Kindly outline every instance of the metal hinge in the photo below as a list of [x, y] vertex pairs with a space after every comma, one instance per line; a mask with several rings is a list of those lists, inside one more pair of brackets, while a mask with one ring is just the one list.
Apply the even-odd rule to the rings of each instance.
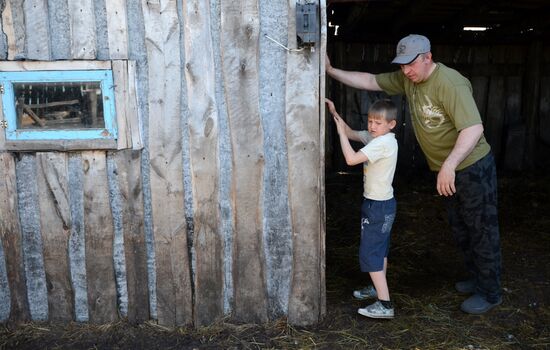
[[5, 129], [9, 126], [8, 125], [7, 121], [3, 120], [0, 120], [0, 127]]
[[4, 85], [2, 85], [4, 84], [0, 85], [0, 93], [3, 94], [4, 94]]

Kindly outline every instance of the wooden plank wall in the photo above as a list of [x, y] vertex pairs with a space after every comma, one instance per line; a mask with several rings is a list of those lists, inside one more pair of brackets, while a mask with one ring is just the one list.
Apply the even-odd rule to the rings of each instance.
[[[0, 321], [50, 320], [107, 323], [123, 318], [135, 323], [153, 319], [166, 326], [205, 325], [227, 316], [243, 322], [263, 322], [286, 316], [293, 324], [303, 325], [318, 322], [324, 314], [324, 191], [322, 87], [322, 42], [314, 50], [296, 51], [295, 24], [295, 1], [153, 0], [135, 2], [123, 0], [35, 0], [23, 2], [7, 0], [2, 15], [2, 30], [6, 35], [0, 58], [43, 60], [125, 60], [114, 64], [115, 75], [135, 88], [135, 97], [121, 98], [125, 87], [117, 86], [117, 113], [132, 121], [118, 126], [123, 135], [116, 150], [56, 151], [1, 153], [0, 184]], [[288, 51], [266, 38], [266, 34], [294, 50]]]
[[263, 207], [261, 201], [261, 191], [263, 180], [264, 157], [263, 152], [263, 134], [260, 123], [259, 106], [258, 55], [257, 57], [259, 31], [258, 4], [257, 0], [247, 0], [239, 3], [229, 0], [221, 1], [221, 7], [224, 18], [222, 22], [221, 37], [223, 72], [226, 91], [240, 91], [240, 94], [229, 94], [226, 99], [231, 138], [233, 171], [231, 195], [233, 199], [234, 254], [239, 258], [234, 260], [233, 272], [234, 288], [234, 306], [235, 316], [239, 319], [249, 319], [256, 322], [265, 322], [267, 318], [267, 298], [264, 274], [262, 240], [262, 229]]
[[183, 8], [183, 22], [189, 24], [186, 31], [185, 50], [185, 78], [187, 93], [187, 101], [194, 101], [188, 104], [189, 163], [191, 172], [193, 233], [192, 238], [195, 270], [194, 301], [194, 312], [198, 324], [208, 324], [223, 314], [222, 240], [220, 233], [219, 185], [218, 180], [219, 175], [218, 144], [219, 130], [215, 72], [209, 67], [214, 67], [213, 41], [209, 34], [211, 25], [209, 16], [203, 16], [210, 10], [203, 1], [188, 1]]
[[[549, 49], [540, 43], [527, 44], [510, 46], [502, 45], [484, 46], [432, 45], [433, 59], [458, 70], [471, 80], [475, 100], [480, 111], [484, 124], [486, 137], [491, 146], [500, 169], [515, 171], [532, 168], [543, 163], [541, 157], [536, 157], [548, 134], [542, 127], [548, 117], [544, 102], [547, 98], [541, 89], [550, 73], [543, 65], [550, 59], [543, 54]], [[334, 66], [351, 70], [367, 71], [378, 73], [398, 69], [389, 63], [394, 56], [394, 44], [369, 44], [333, 42], [329, 40], [328, 54]], [[396, 131], [400, 146], [398, 173], [409, 174], [414, 171], [427, 171], [424, 158], [414, 138], [406, 101], [401, 97], [394, 98], [401, 113]], [[335, 101], [350, 125], [359, 126], [366, 121], [368, 106], [373, 100], [386, 94], [364, 92], [346, 87], [329, 79], [327, 92]], [[327, 168], [334, 171], [349, 170], [339, 153], [338, 138], [329, 138], [327, 149]], [[330, 122], [327, 127], [328, 136], [334, 133], [334, 127]]]

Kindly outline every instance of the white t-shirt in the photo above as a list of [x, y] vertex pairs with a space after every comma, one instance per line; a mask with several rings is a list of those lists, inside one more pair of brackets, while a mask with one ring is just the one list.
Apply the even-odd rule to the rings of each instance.
[[364, 175], [364, 197], [373, 200], [388, 200], [393, 198], [393, 189], [392, 184], [397, 162], [398, 145], [394, 133], [388, 133], [369, 140], [365, 137], [366, 145], [360, 150], [368, 157], [368, 161], [364, 163], [363, 167]]

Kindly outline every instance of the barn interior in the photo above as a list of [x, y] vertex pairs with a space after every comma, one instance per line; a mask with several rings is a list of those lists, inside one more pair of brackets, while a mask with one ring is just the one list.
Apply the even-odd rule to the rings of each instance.
[[[327, 53], [334, 67], [377, 73], [400, 69], [390, 63], [394, 56], [396, 43], [404, 36], [415, 33], [427, 36], [431, 42], [434, 59], [458, 70], [472, 82], [475, 98], [485, 126], [485, 134], [493, 149], [500, 170], [515, 171], [548, 169], [549, 163], [544, 156], [550, 148], [550, 70], [547, 64], [550, 60], [550, 4], [546, 1], [457, 1], [431, 0], [427, 1], [349, 0], [330, 0], [327, 7], [328, 27]], [[366, 111], [370, 102], [381, 95], [349, 88], [328, 78], [326, 95], [333, 100], [352, 127], [365, 127]], [[400, 159], [400, 174], [406, 169], [425, 169], [422, 154], [417, 150], [407, 117], [406, 104], [396, 98], [402, 108], [401, 118], [396, 132], [402, 143]], [[338, 140], [334, 138], [332, 124], [328, 122], [327, 165], [329, 171], [347, 171], [339, 150]]]
[[[328, 27], [327, 54], [333, 66], [341, 69], [379, 73], [399, 69], [390, 63], [395, 55], [395, 46], [402, 37], [412, 33], [425, 35], [430, 39], [434, 60], [456, 69], [471, 80], [475, 100], [483, 119], [485, 135], [492, 148], [497, 164], [499, 199], [499, 212], [503, 257], [503, 285], [505, 289], [505, 307], [495, 311], [485, 319], [487, 327], [481, 327], [477, 335], [486, 340], [501, 336], [490, 332], [500, 327], [498, 317], [506, 317], [511, 307], [521, 311], [516, 321], [534, 325], [542, 320], [527, 310], [529, 303], [537, 302], [545, 307], [547, 321], [550, 290], [547, 282], [550, 278], [547, 266], [550, 260], [542, 246], [549, 246], [550, 240], [548, 213], [550, 206], [542, 199], [549, 195], [550, 145], [550, 4], [546, 1], [396, 0], [330, 0], [327, 7]], [[434, 174], [430, 172], [414, 137], [406, 100], [400, 96], [392, 96], [399, 109], [396, 135], [399, 145], [399, 155], [394, 187], [398, 210], [393, 228], [388, 271], [389, 287], [401, 316], [410, 319], [417, 317], [435, 317], [429, 309], [417, 309], [422, 305], [433, 305], [460, 330], [463, 318], [458, 307], [463, 298], [454, 294], [454, 283], [465, 276], [460, 256], [450, 234], [442, 197], [437, 196]], [[327, 304], [353, 312], [364, 304], [353, 300], [351, 290], [369, 282], [368, 276], [360, 273], [357, 256], [362, 188], [362, 166], [348, 167], [342, 156], [338, 136], [331, 118], [327, 113], [326, 123], [327, 273]], [[353, 129], [366, 129], [368, 107], [373, 101], [387, 95], [353, 89], [327, 77], [326, 96], [335, 102], [336, 108]], [[519, 329], [507, 330], [512, 334], [520, 334], [518, 344], [548, 336], [548, 331], [532, 326], [531, 332], [521, 333]], [[520, 284], [529, 284], [527, 294], [521, 297], [515, 287]], [[356, 150], [362, 145], [354, 144]], [[411, 324], [400, 324], [405, 328]]]

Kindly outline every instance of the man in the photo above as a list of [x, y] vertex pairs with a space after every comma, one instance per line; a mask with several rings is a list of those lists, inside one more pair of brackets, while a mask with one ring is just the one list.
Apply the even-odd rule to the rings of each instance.
[[461, 304], [461, 308], [465, 313], [482, 314], [502, 303], [500, 279], [501, 261], [497, 207], [496, 168], [490, 148], [484, 137], [481, 117], [474, 101], [470, 82], [455, 70], [433, 61], [429, 40], [425, 36], [412, 34], [399, 41], [393, 63], [401, 65], [399, 71], [374, 75], [370, 73], [346, 71], [332, 67], [327, 56], [326, 71], [329, 76], [353, 88], [375, 91], [384, 91], [390, 95], [403, 94], [407, 96], [416, 137], [431, 170], [437, 172], [437, 192], [446, 198], [448, 216], [453, 234], [464, 255], [466, 266], [471, 276], [468, 280], [457, 282], [455, 286], [458, 292], [472, 295]]

